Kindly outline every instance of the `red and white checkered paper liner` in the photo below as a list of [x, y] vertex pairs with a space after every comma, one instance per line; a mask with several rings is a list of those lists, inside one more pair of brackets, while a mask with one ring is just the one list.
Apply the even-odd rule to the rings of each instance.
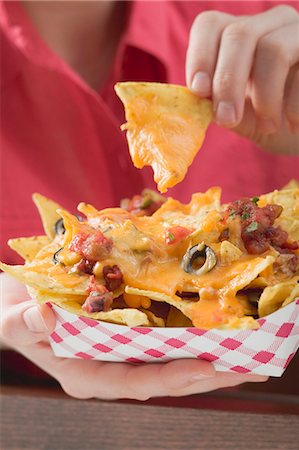
[[56, 356], [72, 358], [91, 359], [114, 362], [140, 363], [145, 362], [159, 362], [185, 358], [197, 358], [211, 361], [216, 370], [243, 373], [253, 373], [271, 376], [281, 376], [299, 347], [299, 298], [296, 301], [282, 309], [264, 318], [258, 320], [260, 328], [256, 330], [204, 330], [196, 328], [176, 328], [140, 327], [132, 328], [125, 326], [102, 322], [72, 314], [55, 305], [51, 305], [56, 314], [57, 320], [56, 328], [50, 338], [50, 343]]

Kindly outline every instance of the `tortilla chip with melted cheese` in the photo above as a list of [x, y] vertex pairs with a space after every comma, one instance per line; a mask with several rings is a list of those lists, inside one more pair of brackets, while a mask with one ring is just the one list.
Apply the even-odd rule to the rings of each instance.
[[161, 193], [165, 192], [171, 187], [182, 181], [195, 156], [202, 145], [207, 128], [212, 118], [212, 104], [210, 100], [200, 98], [182, 86], [159, 83], [128, 82], [124, 83], [117, 83], [115, 87], [116, 92], [124, 104], [127, 123], [121, 127], [127, 131], [127, 139], [132, 160], [135, 166], [140, 169], [148, 165], [152, 167], [154, 172], [154, 178]]

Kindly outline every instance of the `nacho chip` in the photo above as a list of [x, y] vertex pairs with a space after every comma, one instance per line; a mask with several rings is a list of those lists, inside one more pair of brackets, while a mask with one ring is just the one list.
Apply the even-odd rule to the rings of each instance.
[[296, 299], [298, 298], [299, 300], [299, 283], [297, 280], [297, 284], [294, 287], [290, 294], [289, 295], [284, 301], [281, 306], [282, 307], [284, 307], [291, 303]]
[[44, 291], [55, 294], [67, 294], [86, 295], [88, 291], [89, 281], [89, 277], [85, 276], [77, 277], [79, 276], [68, 277], [67, 284], [63, 283], [65, 276], [61, 273], [61, 282], [59, 282], [59, 276], [54, 278], [48, 275], [48, 266], [43, 270], [39, 270], [35, 267], [24, 266], [20, 265], [10, 266], [0, 262], [0, 269], [8, 273], [13, 276], [24, 284], [31, 287], [44, 290]]
[[266, 287], [263, 291], [259, 300], [258, 305], [258, 310], [260, 317], [268, 315], [279, 309], [284, 303], [284, 307], [285, 306], [295, 299], [298, 292], [298, 284], [299, 276], [297, 276], [287, 281], [282, 282], [275, 285]]
[[[103, 312], [87, 313], [81, 308], [82, 304], [82, 297], [74, 296], [56, 296], [38, 291], [35, 291], [34, 298], [40, 303], [48, 302], [53, 303], [70, 312], [81, 316], [103, 321], [110, 322], [131, 327], [146, 326], [151, 326], [153, 322], [149, 319], [147, 314], [134, 308], [118, 309], [112, 309], [111, 311]], [[156, 321], [155, 325], [163, 326], [161, 322]]]
[[295, 179], [291, 179], [282, 189], [282, 190], [295, 189], [299, 189], [299, 181]]
[[[243, 328], [247, 326], [251, 328], [256, 328], [257, 324], [253, 318], [243, 318], [244, 310], [241, 304], [236, 297], [236, 293], [247, 286], [262, 271], [269, 265], [273, 263], [274, 259], [271, 255], [264, 258], [256, 258], [248, 262], [242, 262], [233, 269], [225, 282], [225, 287], [219, 290], [219, 295], [213, 288], [202, 288], [199, 293], [201, 295], [199, 300], [192, 300], [178, 297], [177, 295], [171, 296], [159, 292], [135, 288], [130, 286], [126, 286], [125, 292], [130, 294], [144, 296], [148, 297], [153, 300], [166, 302], [179, 310], [197, 326], [201, 328], [207, 329], [215, 327], [223, 329], [229, 328], [231, 325], [235, 328]], [[219, 303], [219, 296], [222, 301]]]
[[152, 312], [152, 311], [144, 309], [141, 308], [140, 311], [142, 311], [148, 318], [151, 324], [151, 326], [164, 327], [165, 327], [165, 323], [164, 319], [159, 317]]
[[32, 197], [35, 204], [39, 212], [45, 232], [50, 239], [55, 237], [55, 226], [56, 222], [60, 219], [60, 215], [57, 212], [58, 209], [63, 209], [59, 204], [47, 198], [41, 194], [35, 193]]
[[24, 260], [29, 261], [33, 260], [39, 251], [48, 244], [50, 243], [50, 239], [46, 236], [35, 236], [31, 237], [27, 237], [11, 239], [8, 242], [9, 247], [21, 256]]
[[115, 91], [124, 104], [127, 123], [121, 127], [127, 131], [127, 136], [131, 157], [135, 166], [140, 169], [148, 165], [152, 167], [154, 172], [154, 177], [160, 192], [164, 192], [184, 179], [188, 168], [202, 145], [207, 128], [212, 118], [212, 104], [210, 100], [200, 98], [182, 86], [158, 83], [138, 83], [129, 82], [116, 84]]
[[243, 254], [241, 250], [230, 242], [226, 240], [224, 240], [221, 244], [220, 249], [220, 253], [221, 263], [224, 264], [229, 264], [234, 261], [239, 259], [242, 255]]
[[211, 285], [204, 287], [199, 290], [200, 301], [192, 303], [191, 310], [186, 310], [186, 305], [182, 306], [178, 304], [177, 308], [181, 310], [186, 316], [190, 318], [195, 326], [205, 329], [216, 328], [226, 329], [227, 327], [242, 328], [247, 324], [251, 328], [257, 326], [253, 318], [244, 318], [245, 311], [237, 297], [237, 292], [245, 288], [267, 267], [273, 263], [275, 259], [269, 255], [265, 257], [257, 257], [248, 261], [236, 261], [227, 267], [227, 274], [214, 282], [214, 287], [219, 286], [218, 290], [213, 289]]
[[194, 233], [204, 224], [205, 231], [210, 231], [213, 229], [214, 223], [208, 222], [207, 215], [210, 212], [215, 212], [220, 210], [220, 203], [221, 191], [217, 186], [209, 189], [204, 193], [199, 193], [193, 194], [191, 200], [188, 204], [184, 204], [170, 197], [154, 214], [153, 217], [158, 220], [163, 221], [164, 224], [169, 226], [174, 225], [186, 226], [195, 229]]
[[[271, 223], [268, 249], [259, 254], [250, 253], [246, 249], [242, 240], [240, 222], [226, 217], [226, 207], [220, 205], [220, 189], [212, 188], [204, 193], [195, 194], [187, 205], [170, 198], [151, 216], [136, 216], [131, 212], [118, 208], [110, 208], [100, 211], [89, 205], [81, 203], [79, 208], [86, 213], [86, 218], [81, 220], [55, 205], [55, 214], [46, 214], [47, 226], [52, 226], [58, 215], [63, 217], [65, 232], [49, 237], [11, 239], [10, 244], [26, 258], [25, 266], [10, 266], [1, 263], [0, 268], [22, 281], [39, 301], [50, 301], [77, 314], [132, 326], [164, 326], [165, 322], [177, 326], [184, 324], [206, 329], [256, 328], [256, 304], [246, 297], [249, 289], [258, 288], [262, 291], [258, 312], [259, 316], [268, 314], [293, 301], [298, 295], [298, 250], [291, 237], [287, 242], [287, 234]], [[283, 207], [283, 212], [278, 219], [289, 220], [296, 218], [297, 195], [293, 188], [261, 196], [261, 206], [267, 197], [277, 196]], [[272, 245], [271, 236], [281, 238], [282, 247], [277, 246], [277, 241]], [[81, 308], [86, 301], [90, 310], [99, 312], [89, 313]], [[54, 210], [53, 203], [45, 199], [41, 202], [51, 206], [48, 210]], [[256, 239], [265, 239], [263, 235], [255, 234]], [[172, 239], [170, 230], [177, 235]], [[261, 211], [256, 210], [258, 218]], [[107, 312], [100, 310], [110, 308]]]
[[191, 315], [192, 306], [190, 302], [189, 303], [183, 300], [179, 297], [175, 295], [176, 296], [171, 296], [158, 292], [148, 290], [144, 290], [128, 286], [125, 287], [125, 292], [132, 295], [143, 296], [159, 302], [165, 302], [175, 307], [181, 311], [189, 318], [188, 314]]

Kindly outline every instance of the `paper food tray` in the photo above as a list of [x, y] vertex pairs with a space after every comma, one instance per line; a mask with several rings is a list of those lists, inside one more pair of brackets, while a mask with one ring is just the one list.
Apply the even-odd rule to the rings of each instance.
[[204, 330], [193, 327], [189, 328], [130, 327], [98, 321], [70, 313], [55, 305], [51, 305], [56, 315], [57, 321], [55, 330], [50, 337], [50, 343], [56, 356], [70, 358], [93, 359], [102, 361], [135, 363], [154, 362], [164, 362], [176, 359], [193, 358], [203, 359], [211, 362], [217, 371], [228, 371], [240, 373], [252, 373], [278, 377], [282, 375], [299, 346], [299, 298], [296, 301], [264, 318], [258, 319], [261, 328], [254, 330]]

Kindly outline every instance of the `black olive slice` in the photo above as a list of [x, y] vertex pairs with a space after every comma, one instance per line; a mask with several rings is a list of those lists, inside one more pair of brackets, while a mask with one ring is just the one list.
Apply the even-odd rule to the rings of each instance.
[[[61, 218], [59, 219], [58, 219], [54, 226], [55, 234], [57, 235], [61, 235], [65, 233], [65, 229], [63, 219]], [[82, 216], [78, 215], [74, 216], [81, 222], [85, 221], [84, 220], [84, 218]]]
[[[185, 272], [190, 274], [201, 275], [208, 272], [214, 268], [217, 263], [217, 259], [216, 255], [212, 249], [208, 245], [207, 247], [204, 243], [200, 243], [190, 248], [185, 254], [182, 260], [181, 266]], [[198, 266], [202, 262], [199, 268]]]
[[54, 228], [55, 230], [56, 235], [61, 235], [65, 233], [65, 229], [63, 220], [61, 217], [55, 224]]
[[199, 298], [199, 294], [195, 292], [181, 292], [177, 291], [176, 294], [178, 297], [186, 299], [197, 299]]
[[59, 253], [63, 250], [63, 247], [61, 248], [57, 251], [54, 253], [53, 258], [53, 262], [56, 264], [61, 263], [61, 261], [59, 261], [58, 257]]

